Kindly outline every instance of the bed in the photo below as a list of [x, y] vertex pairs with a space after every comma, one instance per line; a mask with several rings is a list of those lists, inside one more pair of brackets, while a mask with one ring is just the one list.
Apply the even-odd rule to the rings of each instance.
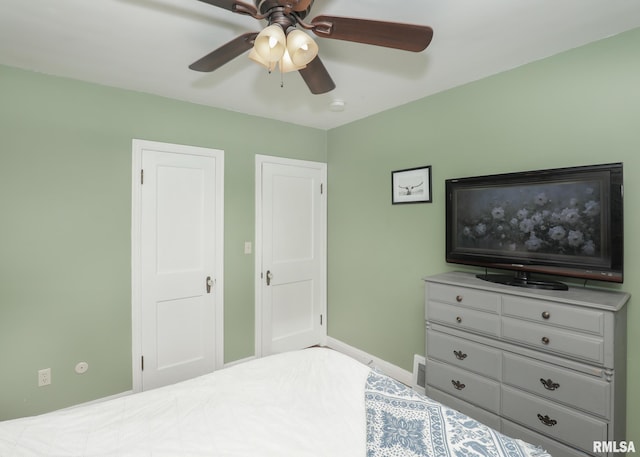
[[544, 451], [521, 441], [511, 439], [459, 413], [421, 395], [381, 373], [345, 355], [326, 348], [310, 348], [266, 357], [227, 368], [187, 381], [140, 393], [36, 416], [0, 422], [0, 457], [141, 457], [203, 457], [207, 456], [252, 457], [378, 457], [447, 456], [550, 457]]

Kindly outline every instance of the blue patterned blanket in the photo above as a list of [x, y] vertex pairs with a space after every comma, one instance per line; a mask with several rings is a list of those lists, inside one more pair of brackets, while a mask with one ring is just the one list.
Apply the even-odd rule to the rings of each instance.
[[367, 418], [367, 457], [498, 457], [551, 457], [541, 449], [518, 440], [512, 439], [476, 421], [465, 415], [417, 393], [406, 386], [385, 375], [372, 371], [368, 377], [365, 390], [365, 403]]

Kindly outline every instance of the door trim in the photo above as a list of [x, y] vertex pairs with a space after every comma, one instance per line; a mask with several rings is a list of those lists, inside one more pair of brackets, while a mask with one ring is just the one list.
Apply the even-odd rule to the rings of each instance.
[[216, 158], [216, 222], [217, 226], [215, 243], [217, 256], [215, 260], [216, 282], [214, 289], [216, 295], [215, 326], [215, 369], [222, 368], [224, 363], [224, 293], [224, 150], [143, 140], [132, 139], [132, 202], [131, 225], [131, 303], [132, 316], [131, 328], [132, 334], [132, 382], [133, 392], [142, 392], [142, 373], [141, 360], [142, 356], [141, 315], [142, 300], [141, 281], [142, 262], [141, 255], [141, 214], [142, 192], [141, 186], [142, 150], [149, 149], [170, 153], [206, 156]]
[[[255, 261], [254, 270], [255, 320], [255, 358], [263, 357], [262, 338], [262, 322], [263, 318], [262, 307], [262, 297], [260, 292], [262, 288], [262, 252], [263, 248], [262, 231], [262, 165], [268, 163], [303, 167], [322, 168], [322, 178], [325, 196], [322, 200], [322, 211], [324, 222], [322, 233], [322, 241], [324, 245], [324, 250], [322, 258], [322, 278], [323, 299], [321, 304], [323, 317], [328, 320], [327, 311], [327, 202], [326, 194], [327, 189], [327, 164], [322, 162], [309, 161], [256, 154], [255, 159], [255, 236], [254, 245]], [[324, 323], [321, 337], [323, 345], [326, 344], [328, 324]]]

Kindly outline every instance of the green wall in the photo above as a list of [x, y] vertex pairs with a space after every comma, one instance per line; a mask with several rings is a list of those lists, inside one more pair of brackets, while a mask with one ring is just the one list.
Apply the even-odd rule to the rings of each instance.
[[[330, 131], [328, 136], [329, 222], [329, 335], [411, 371], [413, 354], [424, 354], [423, 291], [421, 277], [457, 268], [444, 262], [444, 180], [449, 178], [524, 170], [622, 161], [625, 168], [625, 284], [613, 287], [632, 293], [628, 316], [628, 438], [640, 442], [640, 392], [635, 388], [640, 375], [640, 311], [637, 304], [640, 293], [639, 237], [640, 229], [640, 181], [634, 178], [640, 175], [640, 58], [640, 28], [630, 32], [441, 93]], [[433, 204], [391, 205], [390, 171], [425, 165], [433, 166]]]
[[[230, 361], [254, 355], [254, 299], [253, 290], [254, 256], [243, 254], [244, 240], [254, 240], [254, 154], [281, 156], [326, 162], [326, 132], [158, 97], [57, 78], [0, 66], [0, 419], [32, 414], [130, 390], [132, 384], [131, 361], [131, 139], [136, 138], [222, 149], [225, 153], [225, 361]], [[37, 388], [37, 369], [51, 367], [53, 384], [44, 388]], [[77, 361], [88, 361], [89, 371], [81, 377], [73, 372]]]
[[[444, 263], [443, 182], [446, 178], [529, 169], [621, 161], [625, 163], [626, 282], [618, 288], [634, 295], [629, 306], [629, 378], [628, 439], [640, 440], [640, 392], [633, 389], [640, 374], [640, 357], [635, 350], [640, 344], [640, 313], [636, 304], [640, 291], [638, 258], [640, 218], [637, 205], [640, 139], [639, 29], [436, 95], [327, 132], [156, 97], [0, 67], [0, 315], [0, 420], [35, 413], [125, 391], [131, 388], [130, 279], [131, 138], [137, 138], [225, 149], [225, 361], [231, 361], [253, 355], [254, 308], [252, 256], [243, 255], [243, 241], [254, 239], [254, 157], [255, 153], [329, 162], [329, 335], [409, 370], [414, 353], [424, 354], [422, 277], [456, 267]], [[433, 165], [433, 204], [391, 205], [391, 170]], [[36, 371], [45, 366], [53, 369], [53, 384], [46, 388], [36, 388]], [[78, 360], [88, 360], [91, 369], [81, 377], [72, 371]]]

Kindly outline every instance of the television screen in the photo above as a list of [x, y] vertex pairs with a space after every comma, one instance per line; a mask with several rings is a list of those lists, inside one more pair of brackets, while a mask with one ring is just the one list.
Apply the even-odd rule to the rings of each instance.
[[526, 286], [550, 288], [564, 286], [530, 279], [529, 273], [540, 273], [617, 282], [623, 282], [622, 267], [623, 245], [622, 164], [618, 163], [463, 178], [446, 180], [447, 207], [446, 258], [448, 262], [518, 271], [516, 275], [498, 275], [482, 278]]

